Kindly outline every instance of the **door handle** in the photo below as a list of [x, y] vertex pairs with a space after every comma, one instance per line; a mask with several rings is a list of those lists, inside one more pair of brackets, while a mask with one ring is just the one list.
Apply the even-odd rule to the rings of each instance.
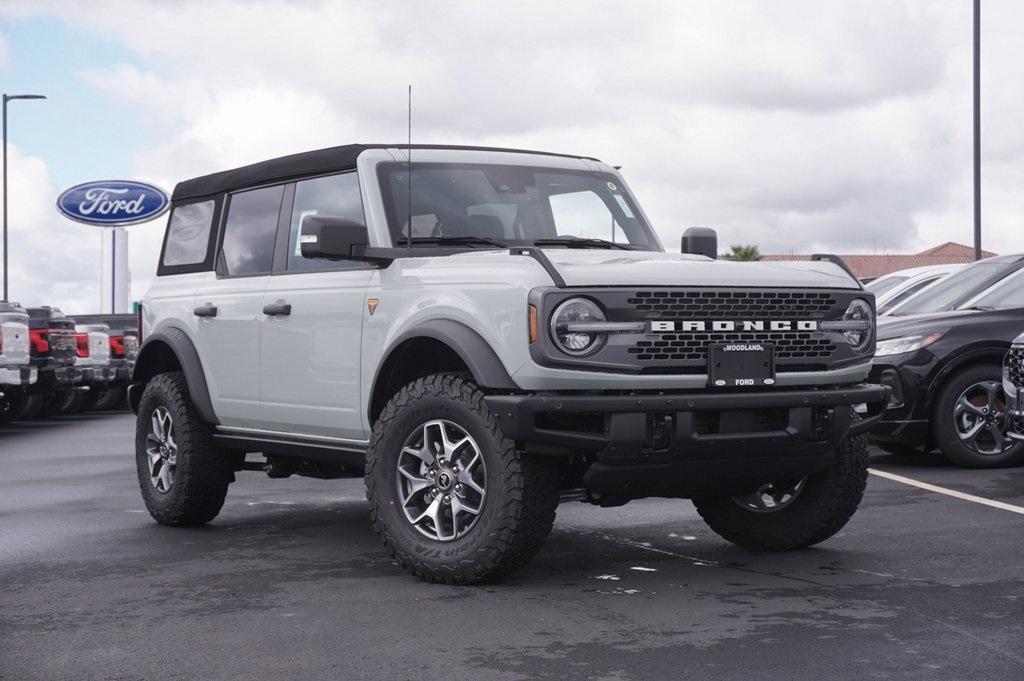
[[264, 306], [263, 311], [264, 314], [270, 316], [288, 316], [291, 312], [291, 305], [282, 301], [268, 304]]
[[217, 316], [217, 307], [211, 303], [208, 302], [193, 309], [193, 314], [198, 317], [212, 318]]

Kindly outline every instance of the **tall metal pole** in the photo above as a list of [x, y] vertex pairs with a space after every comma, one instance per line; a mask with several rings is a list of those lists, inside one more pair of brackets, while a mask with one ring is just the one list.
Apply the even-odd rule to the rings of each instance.
[[40, 95], [11, 95], [3, 94], [2, 101], [3, 166], [3, 178], [2, 182], [3, 206], [3, 301], [8, 301], [8, 211], [7, 181], [8, 177], [7, 168], [7, 105], [9, 101], [17, 99], [43, 99], [47, 97]]
[[8, 302], [8, 208], [7, 185], [8, 174], [7, 167], [7, 111], [8, 95], [4, 94], [3, 99], [2, 129], [3, 139], [3, 179], [2, 183], [3, 203], [3, 301]]
[[982, 228], [981, 221], [981, 127], [980, 116], [981, 110], [980, 87], [980, 0], [974, 0], [973, 5], [973, 182], [974, 204], [974, 260], [980, 260], [982, 256], [981, 233]]

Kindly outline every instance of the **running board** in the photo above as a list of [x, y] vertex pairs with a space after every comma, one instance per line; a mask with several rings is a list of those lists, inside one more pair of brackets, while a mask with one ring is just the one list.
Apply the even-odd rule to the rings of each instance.
[[339, 464], [360, 469], [365, 468], [366, 443], [355, 441], [277, 433], [247, 432], [234, 431], [218, 428], [213, 435], [214, 442], [225, 448], [238, 451], [267, 454]]

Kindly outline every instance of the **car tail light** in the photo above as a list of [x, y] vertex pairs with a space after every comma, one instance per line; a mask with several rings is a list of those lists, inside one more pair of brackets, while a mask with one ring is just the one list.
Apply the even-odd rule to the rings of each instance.
[[137, 341], [140, 347], [143, 340], [143, 306], [141, 302], [137, 306]]
[[109, 336], [109, 343], [112, 357], [117, 358], [122, 358], [126, 355], [125, 348], [125, 339], [123, 335], [117, 336]]
[[48, 329], [30, 329], [29, 336], [31, 347], [31, 353], [34, 355], [43, 355], [49, 353], [49, 333]]
[[89, 333], [75, 333], [76, 345], [76, 356], [80, 358], [86, 358], [90, 356], [89, 339]]

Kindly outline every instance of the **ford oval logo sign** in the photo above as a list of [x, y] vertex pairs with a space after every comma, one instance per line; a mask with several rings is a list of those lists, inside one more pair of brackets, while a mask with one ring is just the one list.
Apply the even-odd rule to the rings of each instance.
[[132, 181], [93, 181], [73, 186], [62, 193], [57, 200], [57, 208], [66, 218], [83, 223], [100, 226], [123, 226], [149, 221], [163, 214], [170, 206], [169, 196], [161, 189], [150, 184]]

